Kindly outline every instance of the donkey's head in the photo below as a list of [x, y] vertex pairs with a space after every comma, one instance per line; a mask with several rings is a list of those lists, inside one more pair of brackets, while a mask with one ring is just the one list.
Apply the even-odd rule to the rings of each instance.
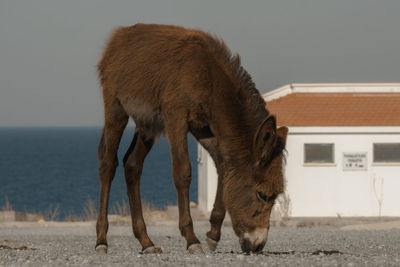
[[258, 252], [262, 250], [267, 240], [271, 210], [278, 195], [283, 192], [284, 186], [283, 172], [284, 158], [284, 152], [288, 130], [287, 127], [276, 128], [276, 120], [274, 116], [269, 116], [261, 123], [256, 132], [253, 139], [253, 161], [248, 168], [242, 168], [239, 170], [235, 170], [235, 176], [239, 177], [239, 181], [235, 178], [228, 179], [224, 185], [224, 203], [231, 217], [233, 229], [239, 238], [241, 247], [244, 252]]

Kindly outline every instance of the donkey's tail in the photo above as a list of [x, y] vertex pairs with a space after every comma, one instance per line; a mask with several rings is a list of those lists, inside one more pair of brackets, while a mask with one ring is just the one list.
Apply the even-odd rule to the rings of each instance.
[[102, 132], [102, 133], [98, 147], [98, 159], [100, 162], [103, 158], [105, 151], [104, 133], [104, 128]]

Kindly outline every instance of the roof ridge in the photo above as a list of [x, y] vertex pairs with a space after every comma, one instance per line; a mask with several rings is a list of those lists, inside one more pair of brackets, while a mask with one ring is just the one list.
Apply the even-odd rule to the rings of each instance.
[[400, 83], [335, 83], [312, 83], [307, 84], [293, 83], [294, 84], [289, 84], [263, 94], [264, 100], [269, 101], [283, 97], [289, 94], [296, 93], [362, 93], [400, 93]]

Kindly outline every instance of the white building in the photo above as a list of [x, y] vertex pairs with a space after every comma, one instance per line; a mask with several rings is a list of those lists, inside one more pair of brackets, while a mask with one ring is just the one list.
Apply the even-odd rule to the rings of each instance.
[[[286, 216], [400, 216], [400, 84], [291, 84], [264, 94], [268, 110], [277, 116], [278, 125], [289, 126], [289, 133], [287, 142], [286, 193], [278, 202], [276, 209]], [[200, 209], [207, 212], [212, 210], [217, 184], [217, 174], [211, 158], [204, 149], [199, 146], [198, 153], [199, 163], [198, 167], [199, 177], [198, 193]]]

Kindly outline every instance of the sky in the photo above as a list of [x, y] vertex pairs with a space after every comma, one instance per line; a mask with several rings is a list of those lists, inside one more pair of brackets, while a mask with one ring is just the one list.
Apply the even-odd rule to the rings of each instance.
[[96, 72], [96, 65], [101, 56], [105, 41], [112, 29], [137, 23], [148, 23], [171, 24], [201, 29], [223, 38], [232, 51], [241, 55], [243, 65], [252, 76], [259, 90], [265, 92], [290, 83], [381, 82], [400, 82], [400, 0], [248, 0], [185, 0], [136, 1], [108, 0], [26, 0], [0, 1], [0, 126], [97, 126], [103, 124], [103, 110], [101, 94]]

